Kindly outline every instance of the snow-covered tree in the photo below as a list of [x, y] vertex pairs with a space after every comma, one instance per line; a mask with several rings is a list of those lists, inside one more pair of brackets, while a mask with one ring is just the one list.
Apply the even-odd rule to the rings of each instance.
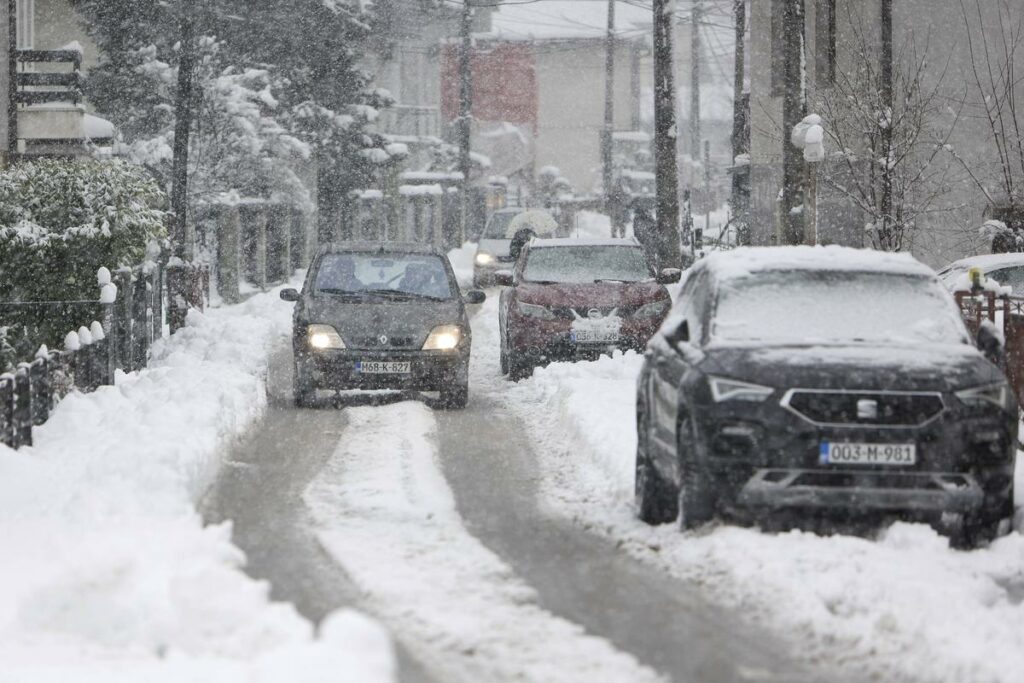
[[912, 37], [898, 49], [892, 69], [892, 107], [882, 100], [881, 69], [876, 48], [866, 33], [854, 23], [850, 64], [837, 70], [834, 84], [820, 91], [817, 109], [822, 114], [833, 155], [822, 164], [819, 177], [824, 185], [858, 208], [864, 219], [867, 241], [876, 249], [895, 251], [910, 249], [915, 231], [926, 218], [933, 221], [941, 214], [953, 215], [957, 209], [944, 201], [962, 171], [949, 142], [963, 111], [963, 96], [946, 91], [944, 69], [937, 75], [930, 75], [927, 44], [920, 50]]

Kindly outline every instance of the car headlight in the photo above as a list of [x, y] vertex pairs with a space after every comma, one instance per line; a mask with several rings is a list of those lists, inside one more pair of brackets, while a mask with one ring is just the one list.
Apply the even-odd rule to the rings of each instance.
[[954, 392], [956, 396], [963, 404], [973, 407], [984, 407], [995, 406], [1004, 410], [1009, 410], [1013, 402], [1013, 396], [1009, 385], [1005, 382], [998, 383]]
[[520, 313], [526, 316], [541, 319], [550, 320], [556, 317], [549, 309], [543, 306], [517, 301], [517, 306]]
[[430, 333], [423, 346], [423, 350], [453, 350], [458, 346], [462, 338], [462, 331], [460, 327], [456, 325], [438, 325]]
[[346, 349], [345, 345], [342, 339], [334, 327], [324, 324], [312, 324], [307, 327], [307, 339], [310, 347], [320, 350], [333, 349]]
[[481, 251], [476, 253], [475, 260], [476, 264], [481, 265], [487, 265], [495, 261], [495, 256], [487, 252]]
[[708, 381], [714, 402], [721, 402], [734, 400], [743, 401], [763, 402], [774, 392], [774, 388], [725, 378], [711, 376]]
[[634, 313], [634, 317], [643, 318], [652, 318], [666, 313], [670, 307], [671, 299], [664, 299], [640, 306]]

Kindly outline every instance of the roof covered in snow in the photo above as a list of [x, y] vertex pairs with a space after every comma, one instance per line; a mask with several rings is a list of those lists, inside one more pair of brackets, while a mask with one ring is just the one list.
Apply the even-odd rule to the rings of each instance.
[[906, 253], [894, 253], [835, 246], [793, 246], [789, 247], [746, 247], [728, 251], [713, 252], [698, 264], [703, 267], [713, 269], [717, 276], [726, 278], [741, 277], [753, 272], [799, 270], [827, 270], [857, 272], [871, 272], [925, 276], [934, 276], [933, 270]]
[[[605, 36], [607, 17], [607, 4], [600, 2], [581, 2], [577, 0], [545, 0], [538, 2], [503, 4], [492, 16], [492, 32], [485, 37], [506, 40], [533, 40], [579, 38], [601, 38]], [[618, 0], [615, 7], [615, 24], [620, 36], [648, 32], [651, 21], [651, 9], [635, 3]]]

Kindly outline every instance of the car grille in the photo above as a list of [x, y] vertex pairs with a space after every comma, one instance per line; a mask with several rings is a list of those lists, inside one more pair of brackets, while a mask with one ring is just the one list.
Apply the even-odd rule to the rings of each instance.
[[945, 409], [941, 395], [933, 393], [893, 392], [856, 392], [801, 390], [788, 391], [782, 401], [783, 405], [801, 417], [813, 423], [820, 424], [858, 426], [909, 427], [922, 425], [938, 416]]
[[607, 317], [614, 311], [617, 316], [622, 317], [627, 317], [632, 313], [632, 308], [622, 306], [608, 307], [578, 307], [558, 306], [550, 309], [557, 317], [569, 320], [575, 320], [577, 317], [586, 319], [590, 316], [590, 311], [597, 311], [599, 318]]
[[415, 339], [411, 336], [396, 336], [386, 335], [386, 341], [381, 341], [381, 335], [367, 336], [354, 337], [345, 341], [349, 348], [369, 350], [374, 349], [403, 348], [415, 348]]

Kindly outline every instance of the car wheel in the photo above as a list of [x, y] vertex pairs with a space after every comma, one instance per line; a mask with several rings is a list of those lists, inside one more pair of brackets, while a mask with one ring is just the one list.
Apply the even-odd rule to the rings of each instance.
[[465, 408], [468, 403], [468, 380], [467, 382], [445, 389], [440, 392], [440, 404], [443, 409], [453, 410], [460, 410]]
[[664, 479], [651, 462], [649, 452], [647, 414], [646, 409], [640, 409], [637, 415], [637, 442], [635, 480], [635, 498], [636, 514], [641, 521], [651, 525], [668, 523], [674, 520], [678, 514], [677, 501], [677, 493], [674, 487]]
[[530, 377], [533, 373], [534, 367], [532, 362], [527, 358], [510, 351], [507, 355], [507, 361], [508, 375], [510, 380], [516, 382]]
[[312, 380], [304, 370], [301, 363], [296, 362], [294, 367], [293, 382], [293, 398], [295, 406], [301, 408], [306, 408], [311, 407], [315, 404], [316, 388]]
[[1008, 519], [1011, 529], [1014, 512], [1012, 486], [1009, 495], [986, 496], [984, 505], [980, 511], [972, 514], [964, 515], [959, 524], [951, 532], [951, 545], [956, 548], [963, 549], [974, 549], [984, 546], [998, 538]]
[[687, 416], [682, 418], [678, 428], [677, 455], [679, 459], [680, 483], [678, 494], [678, 517], [680, 529], [686, 531], [698, 528], [712, 521], [715, 515], [715, 501], [708, 476], [705, 469], [696, 456], [693, 440], [694, 436], [690, 420]]

